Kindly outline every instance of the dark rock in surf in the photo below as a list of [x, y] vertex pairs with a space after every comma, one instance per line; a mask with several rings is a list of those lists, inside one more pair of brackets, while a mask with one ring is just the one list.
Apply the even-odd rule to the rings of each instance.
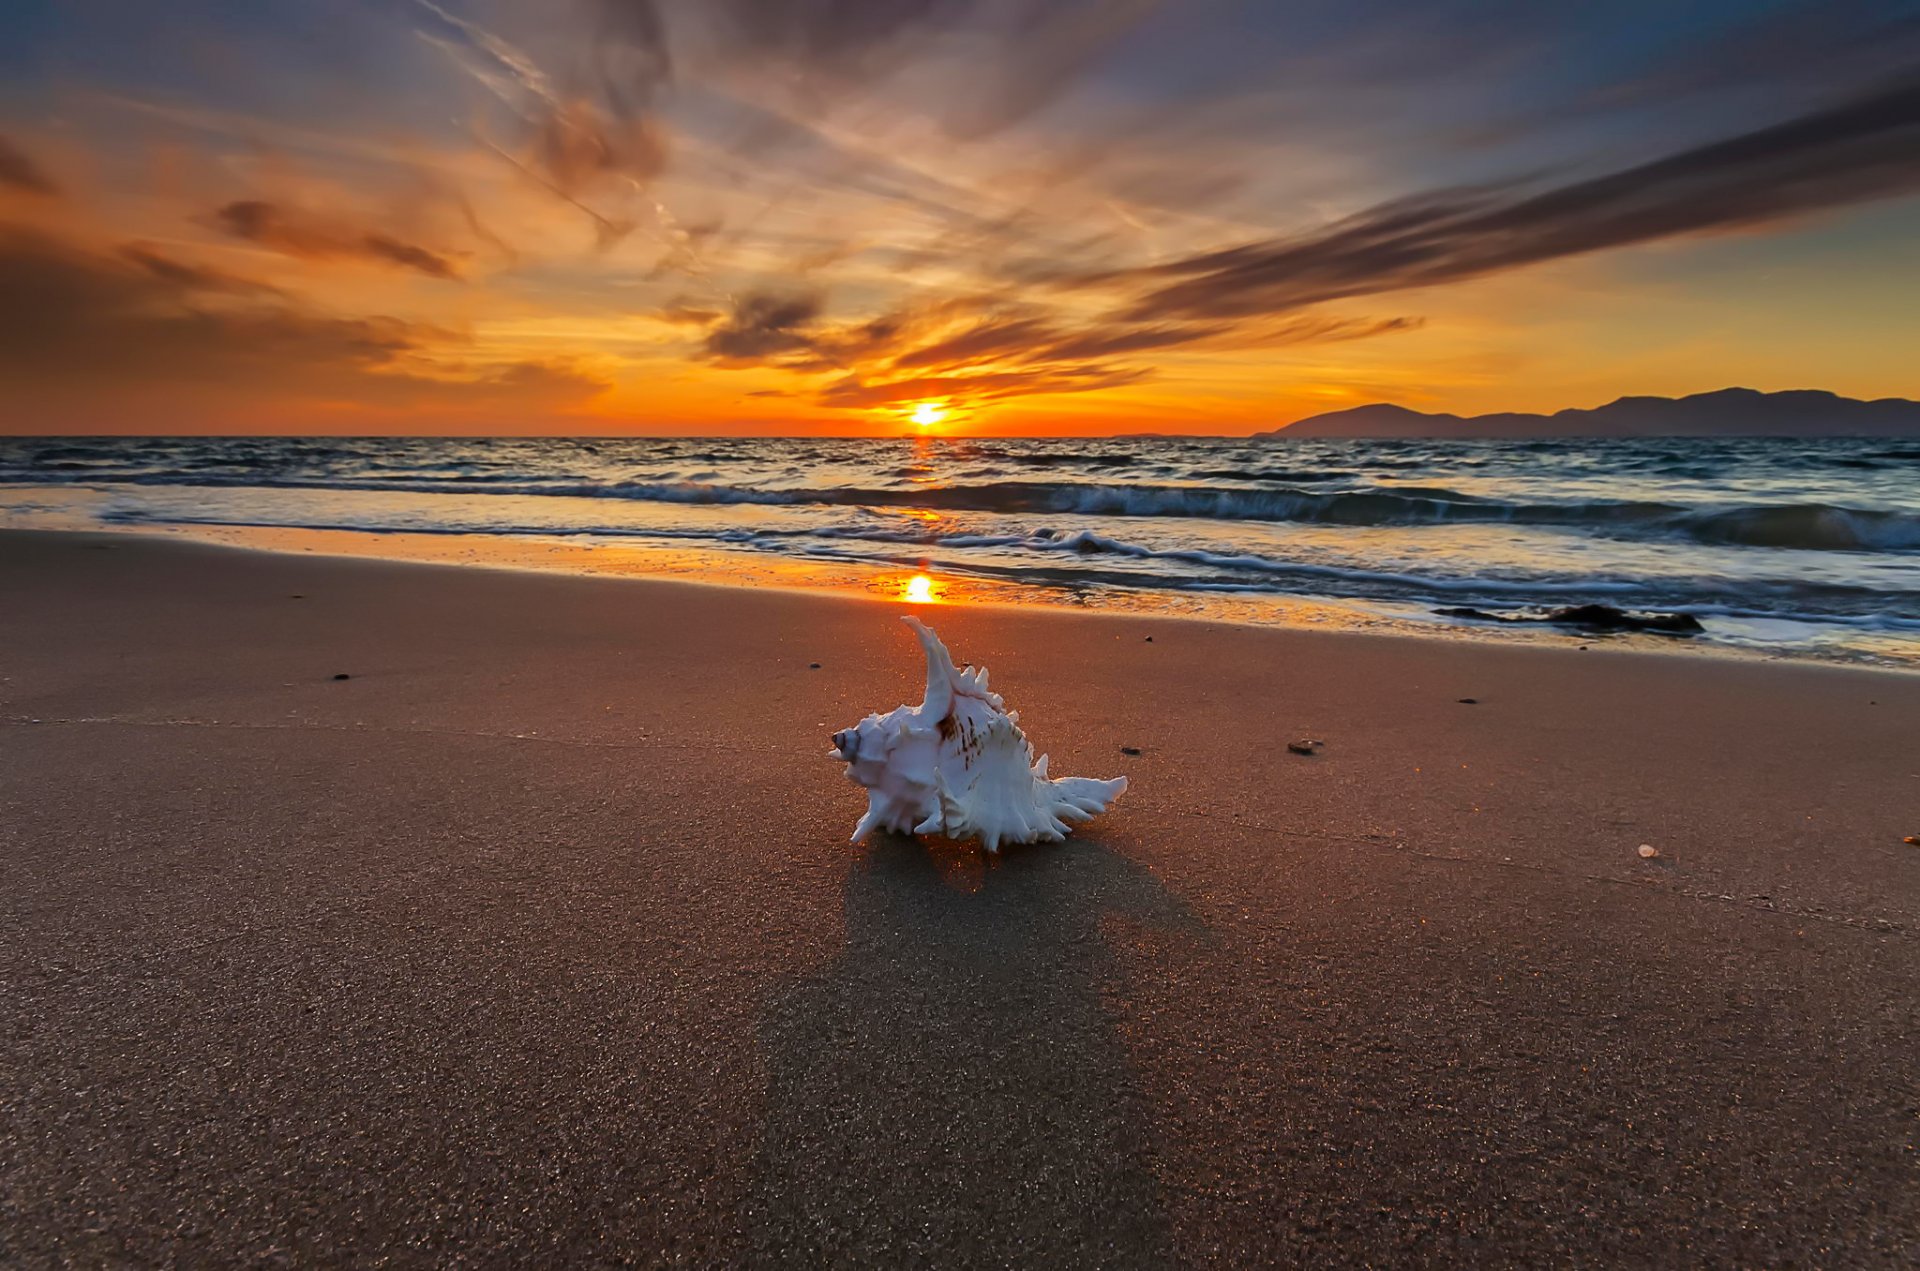
[[1667, 635], [1689, 636], [1701, 633], [1705, 627], [1691, 614], [1624, 610], [1608, 605], [1588, 604], [1545, 610], [1503, 614], [1469, 607], [1440, 608], [1434, 611], [1437, 615], [1510, 624], [1540, 624], [1577, 627], [1586, 630], [1644, 632]]

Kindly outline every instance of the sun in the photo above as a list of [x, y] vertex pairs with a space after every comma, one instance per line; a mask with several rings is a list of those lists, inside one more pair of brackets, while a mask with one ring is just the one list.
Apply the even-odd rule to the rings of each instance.
[[902, 599], [912, 604], [931, 604], [937, 599], [933, 580], [925, 574], [916, 574], [907, 580], [903, 588]]
[[926, 428], [937, 425], [947, 417], [948, 411], [936, 402], [921, 402], [915, 406], [910, 416], [910, 421], [919, 427]]

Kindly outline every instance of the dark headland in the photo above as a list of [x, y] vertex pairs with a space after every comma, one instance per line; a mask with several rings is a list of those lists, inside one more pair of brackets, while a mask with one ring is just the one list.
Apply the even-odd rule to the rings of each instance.
[[1313, 416], [1258, 436], [1271, 439], [1517, 439], [1607, 437], [1772, 437], [1855, 436], [1920, 437], [1920, 402], [1897, 398], [1858, 400], [1815, 389], [1767, 393], [1739, 387], [1681, 397], [1628, 396], [1594, 409], [1568, 409], [1550, 415], [1512, 412], [1470, 416], [1422, 412], [1384, 402]]

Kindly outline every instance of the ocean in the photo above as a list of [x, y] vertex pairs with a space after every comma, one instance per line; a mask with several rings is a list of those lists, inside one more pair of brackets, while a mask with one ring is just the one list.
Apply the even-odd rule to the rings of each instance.
[[[0, 438], [0, 526], [163, 531], [236, 542], [355, 542], [354, 551], [407, 556], [424, 536], [458, 539], [479, 559], [513, 562], [515, 551], [566, 544], [567, 554], [536, 559], [570, 569], [620, 561], [622, 570], [786, 585], [901, 589], [908, 598], [1052, 603], [1284, 623], [1592, 642], [1596, 636], [1438, 613], [1467, 608], [1497, 617], [1586, 604], [1694, 615], [1703, 628], [1688, 646], [1920, 665], [1920, 440], [1318, 441], [1124, 437], [1108, 439], [830, 439]], [[1679, 644], [1675, 637], [1631, 636], [1630, 642]]]

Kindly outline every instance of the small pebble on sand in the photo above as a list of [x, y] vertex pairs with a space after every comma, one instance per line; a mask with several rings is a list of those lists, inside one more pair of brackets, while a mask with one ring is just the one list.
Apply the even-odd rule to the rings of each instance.
[[336, 681], [343, 681], [348, 680], [352, 677], [347, 673], [336, 673], [332, 678]]
[[1310, 741], [1289, 742], [1287, 746], [1288, 751], [1294, 754], [1312, 756], [1315, 752], [1314, 743]]
[[1661, 853], [1657, 848], [1650, 844], [1640, 844], [1638, 850], [1639, 856], [1643, 859], [1655, 859], [1660, 857]]
[[1140, 748], [1131, 746], [1121, 746], [1120, 751], [1123, 755], [1135, 756], [1139, 756], [1142, 752]]
[[1458, 699], [1459, 704], [1467, 704], [1469, 705], [1478, 704], [1478, 699], [1470, 697]]

